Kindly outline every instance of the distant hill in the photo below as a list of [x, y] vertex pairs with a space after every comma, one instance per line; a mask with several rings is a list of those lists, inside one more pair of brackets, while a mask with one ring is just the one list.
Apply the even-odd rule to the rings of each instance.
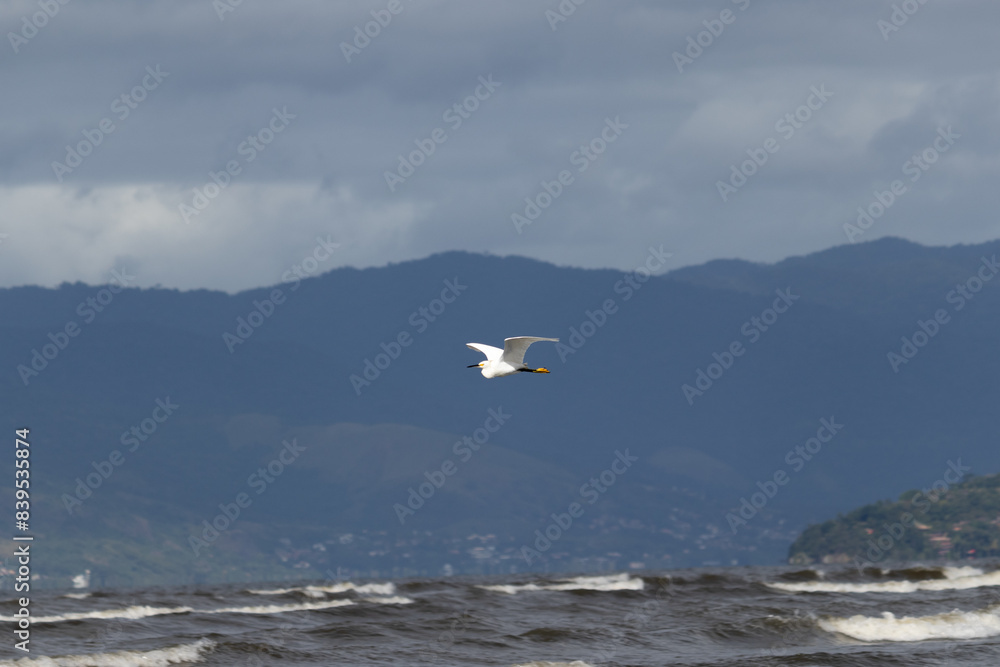
[[[998, 471], [1000, 281], [980, 283], [959, 310], [953, 295], [999, 253], [1000, 242], [940, 249], [886, 238], [765, 265], [725, 260], [653, 276], [561, 267], [529, 259], [453, 252], [379, 268], [339, 269], [307, 279], [239, 293], [128, 288], [117, 293], [82, 284], [0, 289], [0, 427], [32, 429], [33, 522], [52, 578], [101, 567], [112, 584], [162, 577], [235, 577], [250, 559], [277, 573], [485, 571], [781, 562], [800, 529], [825, 518], [939, 478], [948, 461], [959, 457], [979, 474]], [[559, 337], [562, 343], [533, 345], [527, 358], [553, 373], [488, 380], [466, 366], [481, 359], [465, 342], [499, 343], [513, 334]], [[196, 555], [190, 541], [242, 492], [253, 501], [220, 537]], [[122, 459], [78, 507], [65, 501], [118, 450]], [[471, 456], [455, 443], [485, 432], [490, 409], [510, 415]], [[306, 448], [260, 489], [263, 475], [292, 438]], [[435, 492], [411, 515], [396, 508], [429, 483]], [[923, 344], [894, 369], [887, 355], [904, 353], [902, 336]], [[919, 333], [941, 309], [949, 316], [925, 342]], [[13, 475], [0, 477], [0, 500], [12, 509]], [[574, 502], [585, 510], [565, 531], [557, 523]], [[545, 546], [544, 532], [559, 536], [530, 563], [521, 547]], [[813, 440], [830, 419], [844, 426], [823, 443]], [[639, 462], [614, 474], [611, 465], [626, 451]], [[436, 487], [447, 460], [456, 468]], [[178, 405], [167, 416], [157, 401]]]
[[1000, 556], [1000, 474], [970, 478], [953, 485], [938, 483], [921, 490], [911, 490], [901, 494], [897, 501], [882, 501], [867, 505], [831, 520], [806, 528], [789, 549], [790, 560], [795, 563], [826, 562], [855, 562], [864, 567], [885, 562], [923, 560], [954, 560]]

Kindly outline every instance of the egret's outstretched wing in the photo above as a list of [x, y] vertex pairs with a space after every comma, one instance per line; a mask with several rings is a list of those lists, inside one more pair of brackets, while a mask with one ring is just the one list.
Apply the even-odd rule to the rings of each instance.
[[467, 343], [467, 347], [485, 354], [487, 360], [494, 361], [499, 359], [505, 353], [502, 349], [488, 345], [477, 343]]
[[535, 342], [541, 341], [558, 342], [560, 339], [550, 338], [521, 336], [517, 337], [506, 338], [504, 341], [503, 360], [509, 363], [516, 364], [523, 363], [523, 358], [525, 353], [529, 346]]

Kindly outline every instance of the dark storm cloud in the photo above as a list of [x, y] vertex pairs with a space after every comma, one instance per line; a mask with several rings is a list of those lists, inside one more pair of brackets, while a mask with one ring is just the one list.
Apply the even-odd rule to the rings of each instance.
[[[0, 284], [104, 279], [117, 258], [130, 258], [140, 283], [237, 289], [271, 282], [312, 247], [316, 234], [331, 234], [344, 245], [329, 265], [376, 265], [450, 249], [524, 254], [564, 264], [629, 268], [651, 244], [667, 243], [680, 266], [727, 255], [769, 261], [846, 242], [843, 226], [874, 192], [900, 177], [903, 163], [950, 123], [961, 137], [865, 235], [865, 240], [890, 233], [927, 243], [973, 242], [997, 236], [990, 212], [996, 209], [998, 82], [994, 27], [1000, 10], [991, 2], [819, 2], [746, 0], [705, 2], [548, 2], [470, 3], [410, 0], [340, 3], [244, 1], [221, 15], [212, 2], [75, 2], [62, 5], [31, 38], [12, 45], [41, 6], [37, 2], [7, 2], [1, 10], [0, 83], [7, 92], [0, 138], [0, 232], [10, 235], [0, 247]], [[574, 179], [520, 234], [515, 220], [566, 169]], [[770, 139], [779, 147], [724, 201], [718, 188]], [[181, 214], [228, 164], [240, 168], [195, 217]], [[583, 171], [579, 155], [614, 119], [624, 128]], [[102, 139], [69, 173], [53, 165], [88, 136]], [[435, 149], [406, 177], [400, 162], [422, 146]], [[130, 97], [156, 67], [167, 74], [138, 101]], [[825, 86], [832, 95], [795, 121], [815, 88]], [[281, 132], [267, 132], [276, 111], [291, 118]], [[351, 44], [377, 18], [383, 21], [374, 37]], [[480, 78], [497, 82], [486, 96]], [[94, 134], [106, 118], [115, 129]], [[388, 184], [386, 171], [403, 180]]]

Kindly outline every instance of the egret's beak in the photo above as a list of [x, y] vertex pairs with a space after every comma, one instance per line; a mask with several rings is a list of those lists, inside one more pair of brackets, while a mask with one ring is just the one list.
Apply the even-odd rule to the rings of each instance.
[[480, 364], [470, 365], [466, 367], [468, 368], [480, 368], [482, 365], [482, 363], [478, 363]]
[[551, 372], [547, 369], [543, 368], [537, 368], [539, 369], [534, 369], [533, 372], [538, 373], [549, 373]]

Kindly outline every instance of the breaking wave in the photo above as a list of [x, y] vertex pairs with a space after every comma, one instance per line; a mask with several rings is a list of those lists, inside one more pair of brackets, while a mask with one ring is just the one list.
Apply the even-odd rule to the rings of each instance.
[[210, 640], [202, 639], [196, 643], [146, 651], [127, 651], [52, 657], [24, 658], [14, 661], [0, 661], [0, 667], [24, 667], [32, 665], [39, 665], [45, 667], [132, 667], [136, 665], [147, 667], [164, 667], [181, 663], [192, 663], [201, 662], [203, 653], [210, 651], [216, 644]]
[[392, 596], [396, 590], [394, 583], [377, 583], [357, 584], [350, 582], [340, 582], [329, 585], [310, 585], [299, 587], [272, 589], [252, 589], [247, 591], [252, 594], [263, 595], [276, 595], [292, 593], [301, 593], [309, 597], [323, 597], [327, 594], [334, 594], [352, 591], [358, 594], [369, 595]]
[[585, 576], [577, 577], [550, 584], [537, 584], [531, 583], [520, 585], [489, 585], [479, 586], [481, 589], [509, 594], [515, 594], [522, 591], [539, 591], [543, 590], [558, 591], [590, 590], [599, 591], [643, 590], [645, 584], [641, 578], [633, 577], [626, 573], [602, 576]]
[[[31, 623], [50, 623], [79, 620], [96, 619], [111, 619], [120, 618], [133, 620], [158, 615], [187, 613], [195, 611], [192, 607], [166, 607], [133, 606], [125, 608], [87, 611], [88, 612], [73, 612], [60, 615], [48, 616], [31, 616]], [[16, 621], [16, 617], [8, 616], [0, 616], [0, 621]]]
[[295, 611], [316, 610], [353, 605], [354, 601], [339, 599], [319, 602], [282, 605], [273, 605], [230, 607], [213, 609], [194, 610], [196, 613], [207, 614], [234, 613], [255, 614], [271, 614]]
[[829, 592], [852, 593], [911, 593], [921, 591], [962, 590], [990, 586], [1000, 586], [1000, 569], [985, 575], [981, 569], [970, 567], [957, 568], [947, 567], [942, 569], [943, 579], [930, 579], [855, 583], [822, 581], [800, 582], [767, 582], [769, 587], [789, 592]]
[[1000, 617], [997, 613], [997, 608], [965, 612], [957, 610], [941, 614], [919, 617], [904, 617], [898, 618], [889, 612], [883, 612], [880, 618], [857, 615], [847, 618], [825, 618], [818, 621], [821, 628], [829, 632], [839, 633], [863, 641], [874, 641], [911, 642], [935, 639], [969, 639], [991, 637], [1000, 635]]
[[380, 604], [410, 604], [414, 602], [414, 600], [410, 598], [402, 596], [387, 596], [385, 597], [371, 597], [361, 598], [364, 600], [362, 601]]
[[[185, 613], [202, 614], [240, 613], [249, 614], [272, 614], [296, 611], [318, 610], [356, 604], [352, 600], [336, 599], [316, 602], [294, 604], [229, 607], [210, 609], [197, 609], [190, 607], [165, 607], [135, 606], [124, 608], [68, 613], [60, 615], [32, 617], [32, 623], [55, 623], [69, 621], [96, 619], [138, 619], [154, 616]], [[406, 598], [394, 597], [392, 598], [370, 598], [366, 601], [387, 604], [406, 604], [413, 601]], [[16, 616], [0, 616], [0, 621], [17, 621]]]

